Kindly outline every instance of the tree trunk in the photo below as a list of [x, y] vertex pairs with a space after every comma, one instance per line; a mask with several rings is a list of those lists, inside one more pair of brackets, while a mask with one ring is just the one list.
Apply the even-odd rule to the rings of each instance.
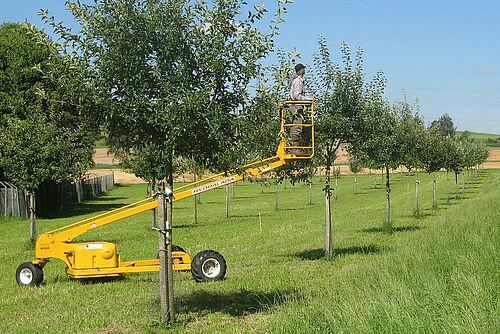
[[229, 216], [229, 186], [230, 185], [226, 184], [225, 189], [225, 218], [228, 218]]
[[[158, 252], [159, 262], [160, 300], [161, 314], [161, 318], [164, 322], [169, 320], [169, 303], [168, 305], [169, 295], [168, 283], [167, 274], [167, 267], [168, 263], [167, 258], [167, 243], [166, 236], [163, 232], [166, 228], [167, 225], [166, 220], [166, 207], [165, 202], [166, 202], [164, 193], [162, 193], [160, 193], [158, 197], [158, 209], [159, 239], [159, 250]], [[161, 189], [159, 189], [163, 192], [164, 190], [164, 184], [162, 184]]]
[[357, 177], [358, 176], [354, 175], [354, 194], [357, 194]]
[[325, 235], [325, 257], [332, 260], [334, 253], [333, 228], [331, 216], [331, 200], [330, 177], [330, 169], [331, 167], [329, 162], [327, 159], [327, 163], [325, 175]]
[[36, 241], [37, 236], [36, 229], [36, 225], [35, 204], [35, 192], [31, 190], [27, 192], [28, 201], [28, 214], [30, 225], [30, 241], [34, 244]]
[[[195, 194], [194, 197], [194, 208], [193, 223], [196, 225], [198, 222], [198, 201], [197, 194]], [[197, 178], [196, 173], [193, 173], [194, 182], [198, 181], [197, 180]]]
[[449, 174], [447, 170], [446, 179], [446, 184], [447, 200], [447, 204], [448, 206], [450, 202], [449, 185]]
[[416, 218], [419, 218], [419, 189], [420, 181], [417, 179], [415, 183], [416, 183], [415, 187], [415, 214]]
[[168, 170], [168, 175], [166, 184], [162, 182], [161, 192], [158, 205], [158, 218], [160, 234], [159, 241], [159, 260], [160, 268], [159, 272], [160, 280], [160, 293], [161, 315], [162, 321], [175, 321], [174, 302], [174, 292], [173, 271], [172, 267], [173, 263], [172, 258], [172, 203], [171, 198], [166, 198], [165, 193], [173, 190], [173, 179], [171, 163]]
[[79, 178], [75, 183], [77, 198], [77, 202], [80, 203], [83, 201], [82, 190], [83, 190], [82, 183], [81, 179]]
[[[157, 227], [157, 210], [155, 207], [152, 211], [152, 226], [153, 228]], [[154, 190], [158, 189], [156, 187], [156, 179], [154, 176], [151, 181], [150, 196], [154, 196], [153, 195], [156, 191]]]
[[433, 208], [437, 208], [437, 197], [436, 176], [437, 175], [433, 174], [433, 189], [432, 206]]
[[462, 195], [464, 194], [465, 188], [464, 173], [461, 174], [462, 178]]
[[[201, 193], [199, 193], [194, 196], [197, 202], [197, 204], [202, 204], [201, 199]], [[198, 177], [198, 179], [202, 179], [203, 175], [202, 174], [198, 175], [196, 173], [194, 174], [195, 180], [196, 181]]]
[[459, 173], [455, 172], [455, 198], [458, 198], [458, 174]]
[[386, 166], [386, 228], [388, 232], [392, 232], [391, 217], [390, 196], [390, 180], [389, 167]]
[[335, 182], [334, 197], [336, 201], [338, 198], [338, 178], [336, 174], [335, 176]]
[[308, 205], [312, 205], [312, 177], [310, 178], [308, 193]]
[[[174, 299], [174, 290], [173, 269], [172, 246], [172, 233], [173, 219], [172, 221], [173, 213], [173, 203], [171, 199], [167, 203], [167, 209], [166, 232], [166, 238], [168, 242], [167, 247], [167, 274], [168, 294], [168, 298], [169, 320], [173, 322], [175, 320]], [[167, 183], [167, 187], [173, 191], [173, 176], [171, 171]]]
[[277, 211], [279, 210], [279, 200], [278, 195], [279, 185], [276, 181], [275, 194], [275, 203], [274, 210]]

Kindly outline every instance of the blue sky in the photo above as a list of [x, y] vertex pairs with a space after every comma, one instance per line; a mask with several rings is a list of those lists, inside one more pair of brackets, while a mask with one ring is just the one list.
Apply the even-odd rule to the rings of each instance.
[[[297, 0], [290, 6], [277, 41], [277, 47], [288, 51], [295, 48], [300, 51], [304, 64], [312, 64], [319, 36], [323, 36], [327, 39], [335, 61], [340, 61], [339, 46], [343, 40], [353, 48], [363, 47], [367, 78], [371, 78], [376, 71], [382, 70], [388, 80], [386, 95], [389, 100], [400, 99], [403, 88], [410, 100], [419, 98], [422, 115], [428, 123], [446, 112], [453, 118], [457, 129], [500, 134], [500, 1], [487, 0], [475, 1], [454, 0], [384, 1], [371, 0], [357, 1], [323, 0]], [[72, 16], [64, 10], [64, 0], [32, 0], [16, 1], [0, 0], [0, 22], [12, 21], [17, 22], [27, 20], [42, 29], [43, 24], [37, 14], [40, 8], [48, 9], [55, 17], [70, 26], [75, 26]], [[263, 1], [271, 9], [275, 1]]]

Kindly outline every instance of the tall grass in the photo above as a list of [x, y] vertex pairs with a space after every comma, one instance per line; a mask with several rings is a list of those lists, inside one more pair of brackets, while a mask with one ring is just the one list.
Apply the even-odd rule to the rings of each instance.
[[[35, 288], [18, 288], [14, 276], [17, 265], [32, 258], [33, 254], [27, 241], [28, 225], [24, 220], [0, 219], [0, 240], [2, 247], [0, 273], [2, 296], [0, 303], [0, 330], [5, 333], [163, 333], [495, 333], [498, 327], [498, 231], [500, 191], [500, 171], [488, 171], [471, 180], [466, 192], [446, 205], [444, 175], [438, 175], [439, 209], [431, 209], [432, 177], [421, 174], [421, 219], [412, 216], [415, 176], [405, 174], [393, 176], [392, 190], [394, 233], [389, 235], [382, 230], [385, 206], [383, 189], [369, 187], [368, 176], [358, 176], [358, 194], [354, 195], [352, 177], [340, 176], [338, 199], [333, 201], [336, 255], [333, 261], [323, 260], [323, 196], [320, 179], [313, 187], [313, 205], [308, 205], [308, 186], [280, 187], [280, 209], [274, 212], [274, 189], [250, 183], [237, 184], [237, 198], [231, 201], [230, 218], [224, 218], [225, 191], [221, 189], [202, 194], [202, 203], [199, 207], [198, 225], [192, 224], [193, 200], [176, 202], [174, 208], [174, 241], [193, 255], [203, 249], [216, 249], [224, 255], [228, 263], [227, 280], [199, 285], [187, 274], [175, 273], [177, 322], [169, 325], [159, 325], [158, 275], [154, 273], [131, 275], [119, 280], [104, 282], [84, 282], [67, 279], [62, 263], [50, 262], [45, 269], [45, 285]], [[142, 214], [88, 233], [78, 239], [115, 242], [124, 261], [156, 257], [157, 234], [150, 230], [150, 214]], [[116, 187], [103, 197], [38, 222], [40, 230], [49, 230], [89, 216], [94, 211], [105, 210], [143, 198], [146, 193], [145, 185]]]

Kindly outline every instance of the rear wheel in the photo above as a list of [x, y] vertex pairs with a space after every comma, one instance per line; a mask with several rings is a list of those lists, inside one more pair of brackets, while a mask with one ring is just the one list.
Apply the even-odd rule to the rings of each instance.
[[17, 269], [16, 274], [16, 279], [17, 283], [21, 286], [35, 286], [41, 284], [43, 281], [43, 272], [41, 267], [30, 262], [25, 262], [20, 265]]
[[226, 272], [227, 267], [226, 262], [223, 256], [219, 253], [215, 251], [211, 250], [206, 250], [200, 252], [196, 254], [192, 261], [191, 265], [191, 269], [192, 275], [195, 280], [199, 282], [220, 280], [224, 279]]

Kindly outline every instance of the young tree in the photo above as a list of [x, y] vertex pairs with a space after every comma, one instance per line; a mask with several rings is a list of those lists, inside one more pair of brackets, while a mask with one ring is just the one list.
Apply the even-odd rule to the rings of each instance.
[[354, 194], [357, 194], [357, 174], [362, 171], [363, 167], [361, 162], [355, 159], [352, 159], [352, 157], [349, 161], [349, 167], [351, 171], [354, 175]]
[[424, 136], [424, 145], [423, 149], [420, 153], [420, 159], [425, 169], [429, 173], [433, 173], [433, 184], [432, 207], [437, 209], [437, 190], [436, 173], [440, 170], [445, 167], [446, 163], [446, 150], [445, 145], [443, 141], [443, 137], [438, 133], [436, 129], [430, 127], [426, 129]]
[[365, 133], [369, 136], [357, 141], [353, 147], [354, 156], [370, 168], [381, 169], [385, 172], [386, 206], [386, 212], [385, 227], [389, 233], [392, 231], [391, 215], [390, 188], [390, 169], [395, 169], [400, 163], [402, 159], [401, 141], [398, 135], [398, 120], [397, 115], [391, 107], [389, 103], [380, 98], [378, 94], [371, 94], [372, 98], [367, 100], [365, 107]]
[[414, 212], [415, 216], [419, 217], [419, 189], [420, 181], [418, 178], [418, 169], [422, 167], [422, 162], [420, 159], [421, 153], [424, 147], [425, 133], [425, 128], [423, 119], [418, 112], [418, 100], [411, 106], [404, 95], [404, 99], [395, 103], [393, 107], [398, 118], [397, 135], [400, 141], [401, 157], [401, 164], [406, 167], [408, 171], [415, 170], [415, 197]]
[[423, 117], [419, 114], [418, 99], [412, 106], [404, 97], [402, 101], [398, 101], [393, 105], [398, 118], [398, 125], [397, 130], [401, 145], [401, 164], [410, 172], [422, 167], [422, 164], [419, 153], [423, 151], [425, 136], [425, 129]]
[[17, 185], [28, 190], [31, 228], [31, 240], [35, 240], [35, 233], [34, 196], [34, 192], [43, 182], [59, 182], [77, 179], [93, 164], [92, 159], [94, 145], [99, 129], [98, 114], [93, 92], [86, 80], [86, 69], [76, 59], [62, 55], [60, 46], [50, 40], [45, 34], [26, 24], [3, 24], [0, 28], [0, 58], [3, 62], [0, 71], [0, 167], [8, 179]]
[[[315, 68], [314, 89], [317, 100], [317, 133], [316, 139], [317, 147], [317, 154], [322, 156], [326, 170], [325, 183], [325, 256], [332, 259], [334, 248], [332, 234], [331, 203], [331, 190], [330, 183], [331, 169], [335, 159], [337, 151], [341, 144], [346, 144], [349, 151], [353, 142], [357, 141], [363, 134], [363, 110], [366, 90], [365, 86], [363, 68], [363, 51], [359, 48], [353, 58], [350, 47], [345, 43], [341, 44], [342, 67], [331, 60], [330, 51], [324, 38], [319, 39], [319, 52], [315, 57]], [[370, 85], [377, 88], [379, 93], [382, 93], [385, 83], [382, 74], [378, 73]]]

